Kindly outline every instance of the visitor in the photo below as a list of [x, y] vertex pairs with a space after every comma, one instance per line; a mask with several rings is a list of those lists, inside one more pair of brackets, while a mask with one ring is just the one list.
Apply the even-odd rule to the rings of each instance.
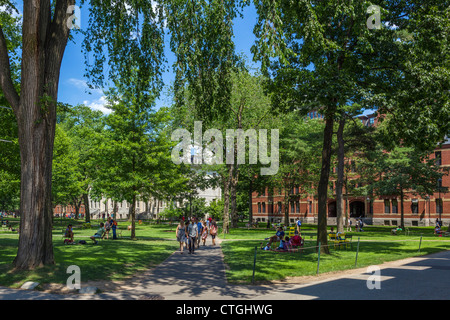
[[184, 241], [185, 249], [188, 249], [188, 243], [189, 239], [188, 234], [188, 227], [190, 223], [190, 220], [188, 219], [186, 219], [185, 226], [185, 236]]
[[176, 231], [176, 235], [178, 243], [179, 241], [180, 247], [180, 252], [182, 255], [183, 251], [183, 245], [185, 244], [186, 238], [186, 232], [184, 220], [182, 219], [178, 225]]
[[352, 231], [351, 226], [352, 226], [352, 222], [350, 218], [348, 218], [347, 228], [348, 229], [346, 230], [351, 232]]
[[363, 229], [364, 224], [362, 219], [358, 220], [360, 221], [359, 224], [359, 231], [361, 232], [365, 231]]
[[105, 235], [108, 240], [109, 238], [109, 233], [111, 229], [112, 226], [111, 217], [108, 217], [106, 222], [105, 225], [105, 233], [103, 237], [103, 239]]
[[94, 235], [89, 238], [94, 241], [94, 244], [98, 244], [98, 238], [103, 238], [103, 236], [106, 230], [105, 229], [104, 224], [102, 221], [100, 224], [100, 227]]
[[196, 219], [198, 230], [198, 234], [199, 236], [197, 238], [197, 247], [198, 249], [200, 244], [201, 238], [200, 234], [201, 235], [202, 235], [204, 227], [203, 225], [203, 221], [198, 221], [200, 220]]
[[64, 237], [70, 239], [72, 243], [74, 239], [74, 232], [73, 234], [72, 224], [69, 224], [66, 229], [65, 232]]
[[271, 250], [270, 243], [267, 243], [263, 248], [263, 246], [262, 242], [260, 248], [265, 251], [267, 251]]
[[205, 246], [206, 241], [208, 234], [208, 228], [205, 226], [203, 229], [201, 236], [201, 239], [203, 243], [203, 246]]
[[111, 228], [113, 232], [113, 239], [117, 239], [116, 231], [117, 227], [117, 221], [112, 219], [111, 220]]
[[441, 234], [442, 232], [441, 233], [441, 229], [439, 225], [440, 224], [436, 225], [434, 230], [434, 234]]
[[285, 234], [282, 227], [280, 226], [277, 231], [275, 235], [269, 238], [264, 239], [267, 240], [269, 240], [269, 244], [272, 244], [272, 242], [277, 242], [282, 240]]
[[210, 233], [212, 240], [212, 244], [214, 247], [215, 243], [215, 240], [217, 233], [218, 228], [216, 223], [217, 222], [213, 221], [212, 220], [210, 229]]
[[298, 234], [302, 233], [301, 232], [301, 224], [302, 224], [300, 219], [297, 217], [296, 223]]
[[195, 246], [196, 240], [198, 236], [198, 226], [195, 222], [194, 218], [192, 219], [193, 221], [189, 224], [188, 229], [189, 243], [189, 254], [194, 254], [195, 252]]

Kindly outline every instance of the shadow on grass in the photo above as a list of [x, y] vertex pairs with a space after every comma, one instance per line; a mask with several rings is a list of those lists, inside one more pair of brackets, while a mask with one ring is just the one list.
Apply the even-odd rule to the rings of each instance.
[[[255, 282], [260, 283], [283, 280], [289, 277], [295, 277], [316, 275], [318, 266], [318, 256], [314, 241], [306, 241], [304, 250], [296, 252], [284, 252], [264, 251], [260, 249], [260, 242], [250, 241], [232, 241], [222, 243], [225, 261], [229, 268], [227, 275], [229, 281], [233, 283], [251, 283], [253, 275], [255, 248], [257, 247], [255, 271]], [[331, 248], [329, 254], [320, 253], [319, 273], [341, 271], [354, 268], [356, 263], [358, 267], [380, 264], [390, 261], [428, 254], [450, 249], [450, 243], [448, 242], [422, 244], [419, 253], [419, 241], [406, 241], [402, 242], [360, 242], [359, 249], [357, 257], [357, 244], [353, 242], [353, 248], [343, 249], [337, 249]]]
[[80, 267], [82, 281], [97, 280], [121, 280], [134, 274], [139, 271], [145, 270], [161, 263], [176, 250], [177, 244], [171, 241], [159, 241], [141, 240], [137, 241], [125, 240], [101, 240], [97, 246], [90, 239], [86, 240], [87, 244], [83, 245], [66, 245], [59, 241], [54, 241], [54, 247], [55, 265], [47, 266], [30, 271], [14, 270], [12, 263], [17, 253], [17, 247], [18, 239], [0, 238], [0, 285], [10, 287], [18, 287], [26, 281], [36, 281], [42, 283], [56, 283], [65, 284], [70, 274], [67, 274], [67, 268], [71, 265], [76, 265]]

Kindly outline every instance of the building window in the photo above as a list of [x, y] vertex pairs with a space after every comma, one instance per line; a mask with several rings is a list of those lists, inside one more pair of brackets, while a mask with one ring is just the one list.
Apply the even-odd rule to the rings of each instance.
[[300, 213], [300, 202], [298, 201], [296, 201], [296, 213]]
[[309, 201], [309, 213], [312, 213], [312, 201]]
[[390, 213], [390, 201], [386, 199], [387, 200], [384, 200], [385, 213]]
[[266, 213], [266, 205], [264, 201], [262, 204], [262, 213]]
[[280, 202], [278, 202], [278, 213], [281, 214], [282, 210], [282, 203]]
[[291, 203], [291, 211], [289, 212], [294, 213], [295, 211], [295, 204], [293, 200]]
[[392, 213], [398, 213], [398, 204], [397, 200], [392, 200]]
[[413, 214], [418, 214], [418, 200], [416, 199], [412, 199], [411, 210]]
[[258, 213], [261, 213], [261, 203], [259, 202], [257, 203], [258, 207]]
[[438, 166], [442, 165], [441, 152], [442, 151], [438, 151], [436, 152], [435, 153], [435, 165]]

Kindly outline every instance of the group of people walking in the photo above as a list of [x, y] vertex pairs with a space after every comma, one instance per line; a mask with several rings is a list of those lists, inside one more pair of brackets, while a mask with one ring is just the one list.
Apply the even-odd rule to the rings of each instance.
[[197, 218], [193, 217], [190, 221], [189, 218], [187, 221], [181, 220], [177, 227], [176, 232], [177, 241], [179, 242], [180, 246], [180, 253], [183, 253], [183, 248], [187, 248], [190, 254], [195, 254], [195, 247], [199, 248], [201, 242], [205, 245], [206, 240], [209, 234], [212, 240], [212, 245], [215, 245], [215, 237], [216, 237], [218, 228], [215, 220], [210, 218], [206, 221], [202, 220], [200, 222]]

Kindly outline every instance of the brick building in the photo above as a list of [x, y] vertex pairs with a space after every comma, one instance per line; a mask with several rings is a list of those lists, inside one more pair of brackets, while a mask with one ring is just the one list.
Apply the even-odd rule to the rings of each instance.
[[[406, 226], [434, 226], [436, 219], [440, 219], [446, 227], [450, 222], [450, 192], [443, 192], [445, 187], [450, 188], [450, 175], [445, 175], [439, 183], [440, 188], [432, 195], [425, 198], [405, 192], [404, 207], [404, 220]], [[345, 212], [349, 215], [351, 219], [363, 218], [366, 224], [381, 225], [399, 225], [401, 217], [400, 210], [400, 199], [392, 196], [377, 197], [372, 199], [368, 197], [357, 197], [350, 195], [344, 199], [346, 208]], [[253, 218], [261, 223], [274, 222], [284, 222], [285, 211], [284, 194], [283, 190], [267, 190], [261, 194], [254, 192], [252, 198]], [[290, 191], [290, 201], [288, 206], [289, 218], [289, 223], [293, 223], [298, 216], [304, 223], [317, 223], [318, 215], [318, 200], [311, 194], [301, 194], [299, 188], [297, 187]], [[445, 142], [433, 151], [435, 152], [429, 156], [436, 159], [436, 163], [443, 167], [450, 167], [450, 137]], [[333, 197], [329, 197], [327, 203], [328, 225], [336, 225], [336, 201]], [[375, 115], [367, 115], [359, 117], [364, 125], [371, 126], [376, 125], [377, 121]], [[321, 118], [318, 114], [310, 113], [308, 118]], [[334, 182], [330, 177], [330, 189], [333, 189]]]

